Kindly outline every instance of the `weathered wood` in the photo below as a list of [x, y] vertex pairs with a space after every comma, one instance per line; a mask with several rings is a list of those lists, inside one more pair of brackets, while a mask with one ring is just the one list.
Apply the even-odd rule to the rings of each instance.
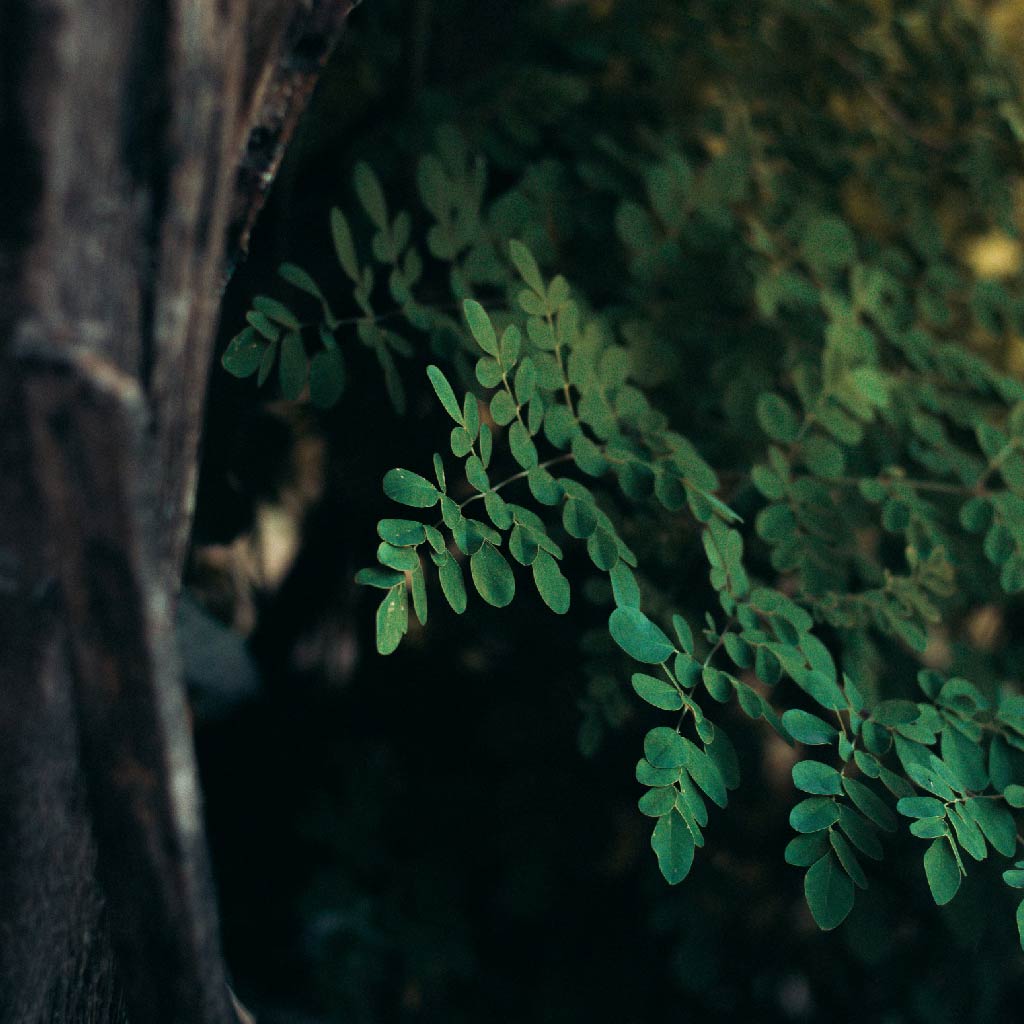
[[288, 102], [271, 173], [327, 50], [287, 58], [287, 47], [306, 45], [290, 25], [319, 26], [321, 48], [333, 44], [350, 3], [284, 0], [261, 7], [272, 43], [247, 51], [245, 0], [0, 0], [0, 129], [8, 151], [0, 171], [0, 584], [0, 1020], [14, 1024], [110, 1022], [198, 1024], [238, 1020], [222, 960], [193, 756], [172, 629], [173, 611], [190, 523], [202, 415], [230, 222], [263, 197], [238, 198], [239, 141], [251, 135], [241, 103], [245, 82], [275, 81], [276, 69], [294, 66], [302, 84]]
[[129, 1006], [134, 1020], [233, 1024], [236, 1020], [220, 955], [214, 896], [206, 856], [199, 795], [172, 622], [172, 591], [157, 569], [159, 518], [153, 476], [144, 470], [153, 463], [147, 404], [136, 382], [89, 352], [23, 354], [22, 366], [37, 475], [57, 547], [64, 617], [69, 633], [84, 773], [98, 852], [98, 872]]
[[[295, 9], [290, 19], [276, 37], [265, 25], [249, 45], [265, 49], [264, 73], [249, 84], [246, 97], [246, 137], [238, 171], [228, 237], [226, 272], [230, 274], [239, 259], [247, 252], [251, 230], [263, 206], [284, 154], [321, 71], [338, 40], [348, 15], [360, 0], [308, 0]], [[270, 38], [275, 40], [271, 45], [264, 41]]]

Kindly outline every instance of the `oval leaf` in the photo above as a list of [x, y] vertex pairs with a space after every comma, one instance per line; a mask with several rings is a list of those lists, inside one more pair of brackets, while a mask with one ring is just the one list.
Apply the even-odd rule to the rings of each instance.
[[940, 906], [948, 903], [954, 898], [961, 884], [961, 874], [949, 841], [943, 838], [934, 840], [924, 855], [924, 864], [927, 880], [935, 903]]
[[854, 884], [832, 853], [828, 853], [812, 865], [805, 877], [804, 889], [806, 901], [819, 928], [826, 931], [833, 929], [843, 922], [853, 908], [854, 900]]
[[411, 471], [397, 468], [388, 471], [384, 478], [383, 485], [384, 493], [393, 500], [411, 507], [428, 508], [436, 504], [441, 495], [429, 480]]
[[408, 614], [407, 593], [404, 582], [390, 590], [379, 605], [376, 618], [376, 644], [379, 655], [388, 655], [397, 648], [408, 627]]
[[438, 398], [446, 411], [460, 425], [464, 424], [464, 418], [460, 407], [453, 389], [442, 371], [436, 365], [429, 365], [427, 369], [427, 374]]
[[477, 590], [485, 601], [495, 607], [505, 607], [513, 600], [515, 589], [515, 579], [511, 568], [503, 556], [492, 544], [484, 542], [471, 557], [470, 562], [471, 575]]
[[809, 760], [796, 763], [792, 769], [793, 782], [797, 788], [807, 793], [822, 795], [839, 795], [842, 791], [842, 782], [839, 772], [831, 766], [817, 761]]
[[682, 881], [689, 872], [694, 857], [694, 840], [684, 820], [677, 810], [673, 810], [658, 820], [651, 838], [651, 845], [657, 857], [660, 869], [664, 877], [671, 884], [676, 884]]
[[650, 730], [645, 736], [644, 745], [644, 751], [647, 761], [656, 768], [677, 768], [685, 764], [687, 760], [687, 753], [684, 739], [676, 731], [668, 727], [661, 726]]
[[833, 743], [838, 733], [836, 729], [816, 716], [805, 711], [793, 709], [785, 712], [782, 716], [782, 724], [796, 741], [809, 745], [825, 745]]
[[675, 711], [682, 708], [683, 702], [678, 690], [667, 681], [642, 673], [635, 673], [632, 677], [632, 685], [636, 693], [645, 701], [662, 710]]
[[628, 607], [616, 607], [609, 619], [609, 629], [614, 640], [624, 651], [636, 660], [648, 664], [659, 664], [667, 660], [676, 650], [662, 630], [649, 620], [638, 608]]
[[795, 831], [803, 833], [817, 832], [834, 824], [839, 820], [840, 805], [836, 801], [822, 797], [811, 797], [800, 802], [791, 810], [789, 821]]
[[563, 614], [568, 611], [570, 604], [570, 584], [561, 571], [555, 559], [546, 551], [538, 550], [532, 563], [532, 568], [535, 584], [542, 599], [549, 608], [557, 614]]

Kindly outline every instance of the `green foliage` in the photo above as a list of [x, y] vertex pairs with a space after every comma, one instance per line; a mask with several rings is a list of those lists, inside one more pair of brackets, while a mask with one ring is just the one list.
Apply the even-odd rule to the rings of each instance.
[[[339, 320], [310, 276], [287, 264], [280, 275], [319, 306], [321, 320], [308, 324], [279, 301], [260, 297], [222, 359], [230, 373], [266, 380], [278, 360], [281, 393], [329, 406], [343, 390], [342, 334], [374, 348], [396, 411], [406, 404], [394, 356], [416, 352], [404, 333], [380, 326], [377, 300], [384, 277], [400, 330], [425, 339], [434, 360], [425, 373], [448, 421], [438, 432], [434, 479], [397, 467], [384, 475], [385, 496], [429, 518], [381, 520], [378, 565], [356, 579], [385, 591], [377, 616], [377, 650], [389, 654], [426, 614], [433, 577], [456, 614], [467, 610], [466, 577], [486, 605], [509, 606], [529, 576], [546, 607], [566, 615], [574, 592], [598, 588], [611, 606], [605, 652], [644, 703], [672, 717], [648, 730], [637, 770], [639, 812], [655, 819], [650, 844], [669, 884], [686, 878], [710, 822], [708, 802], [723, 809], [740, 778], [723, 722], [738, 712], [797, 749], [787, 862], [804, 870], [807, 905], [821, 929], [842, 925], [885, 854], [881, 832], [924, 839], [923, 876], [937, 905], [954, 899], [971, 861], [1015, 857], [1024, 787], [1024, 699], [999, 665], [964, 640], [967, 615], [980, 604], [1006, 606], [1024, 587], [1024, 386], [970, 350], [969, 339], [1024, 335], [1024, 291], [1020, 268], [998, 280], [978, 278], [959, 254], [967, 224], [1016, 234], [1005, 179], [1023, 169], [1012, 139], [1020, 101], [974, 34], [971, 53], [999, 82], [1001, 105], [976, 96], [962, 104], [973, 142], [963, 144], [954, 125], [945, 158], [864, 93], [860, 56], [847, 54], [844, 39], [872, 22], [872, 4], [827, 5], [835, 21], [814, 22], [807, 75], [836, 48], [851, 71], [828, 111], [781, 71], [779, 98], [761, 103], [763, 83], [720, 70], [717, 57], [734, 49], [765, 68], [788, 39], [806, 39], [809, 26], [798, 6], [764, 0], [719, 27], [718, 50], [686, 50], [693, 33], [675, 6], [654, 5], [671, 30], [658, 59], [631, 55], [646, 71], [638, 126], [617, 122], [602, 133], [572, 131], [570, 113], [597, 119], [608, 98], [584, 89], [550, 139], [539, 130], [499, 141], [488, 129], [441, 124], [416, 160], [417, 210], [392, 212], [389, 194], [367, 164], [356, 165], [352, 216], [333, 209], [328, 222], [339, 267], [360, 315]], [[676, 98], [682, 67], [718, 87]], [[941, 54], [964, 37], [918, 27]], [[1024, 888], [1024, 860], [1003, 873], [1009, 888]], [[500, 166], [493, 182], [466, 133]], [[616, 43], [590, 25], [598, 52], [614, 53]], [[440, 304], [416, 296], [425, 284], [445, 291]], [[959, 204], [958, 220], [939, 212], [945, 194]], [[307, 368], [306, 348], [314, 328], [321, 347]]]

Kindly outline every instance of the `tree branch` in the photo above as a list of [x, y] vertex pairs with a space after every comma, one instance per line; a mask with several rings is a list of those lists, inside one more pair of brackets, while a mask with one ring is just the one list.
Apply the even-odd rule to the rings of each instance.
[[225, 280], [247, 252], [251, 231], [263, 206], [284, 154], [321, 71], [340, 36], [348, 15], [359, 0], [303, 0], [293, 8], [280, 33], [267, 32], [277, 39], [249, 100], [244, 120], [244, 141], [237, 176], [227, 236]]

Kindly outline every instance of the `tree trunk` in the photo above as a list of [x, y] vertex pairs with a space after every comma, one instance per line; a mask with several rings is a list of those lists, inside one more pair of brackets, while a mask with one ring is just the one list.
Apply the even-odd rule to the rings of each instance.
[[288, 139], [351, 6], [350, 0], [263, 0], [251, 21], [241, 0], [0, 0], [0, 126], [7, 151], [0, 172], [0, 706], [0, 1020], [14, 1024], [123, 1021], [198, 1024], [238, 1020], [226, 983], [182, 681], [172, 629], [174, 607], [191, 520], [203, 403], [223, 279], [238, 258]]

